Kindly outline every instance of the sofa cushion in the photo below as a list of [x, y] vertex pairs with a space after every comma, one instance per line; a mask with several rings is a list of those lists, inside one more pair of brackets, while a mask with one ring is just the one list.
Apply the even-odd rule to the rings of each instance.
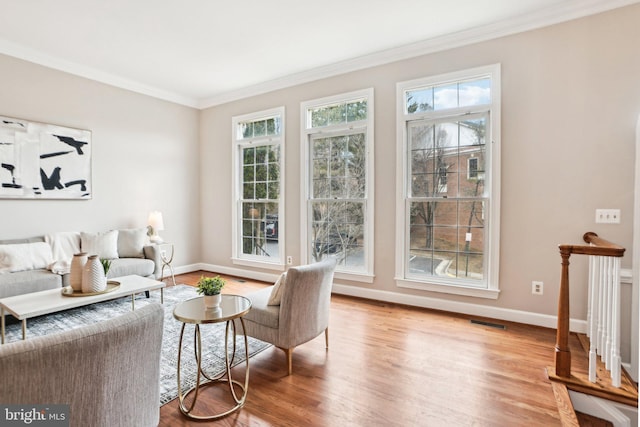
[[104, 259], [113, 259], [118, 258], [118, 230], [113, 230], [103, 233], [91, 233], [81, 232], [81, 250], [90, 255], [98, 255], [99, 258]]
[[0, 298], [2, 298], [51, 289], [61, 288], [62, 284], [62, 280], [61, 276], [54, 274], [47, 270], [42, 269], [32, 270], [0, 275]]
[[137, 275], [145, 277], [153, 275], [155, 267], [155, 263], [151, 260], [147, 259], [133, 258], [121, 258], [117, 259], [113, 259], [107, 275], [108, 278], [120, 277], [130, 275]]
[[52, 264], [53, 260], [51, 248], [47, 243], [40, 242], [34, 243], [25, 243], [0, 245], [0, 274], [47, 268]]
[[246, 296], [251, 300], [252, 305], [249, 312], [244, 317], [244, 319], [255, 322], [262, 325], [277, 329], [279, 322], [279, 314], [280, 306], [268, 305], [268, 301], [271, 295], [272, 287], [268, 287], [252, 293]]
[[145, 226], [145, 228], [127, 229], [118, 230], [118, 256], [121, 258], [144, 258], [143, 248], [148, 243], [148, 238], [147, 234], [148, 230]]

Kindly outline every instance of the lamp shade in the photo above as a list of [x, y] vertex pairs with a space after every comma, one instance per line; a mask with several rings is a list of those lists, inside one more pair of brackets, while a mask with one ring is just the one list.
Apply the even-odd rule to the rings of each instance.
[[158, 211], [152, 211], [149, 215], [148, 220], [148, 224], [154, 231], [154, 235], [156, 231], [160, 231], [164, 230], [164, 226], [162, 213]]

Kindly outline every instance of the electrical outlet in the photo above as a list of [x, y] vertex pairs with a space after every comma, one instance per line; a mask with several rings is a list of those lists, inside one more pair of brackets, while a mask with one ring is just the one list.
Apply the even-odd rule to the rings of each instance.
[[532, 281], [532, 294], [537, 295], [543, 295], [543, 282], [539, 281]]
[[287, 263], [288, 265], [292, 265], [293, 264], [293, 260], [292, 256], [287, 256]]
[[620, 209], [596, 209], [596, 217], [595, 222], [599, 223], [620, 224]]

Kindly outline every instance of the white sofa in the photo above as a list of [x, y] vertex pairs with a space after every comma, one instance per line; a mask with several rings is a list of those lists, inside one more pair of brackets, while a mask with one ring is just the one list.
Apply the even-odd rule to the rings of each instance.
[[[73, 253], [84, 252], [113, 260], [107, 278], [129, 275], [136, 275], [158, 279], [161, 273], [162, 260], [157, 245], [148, 244], [147, 228], [117, 230], [101, 233], [67, 232], [22, 239], [0, 240], [0, 298], [68, 286], [69, 282], [68, 270]], [[33, 254], [31, 257], [22, 254]], [[50, 246], [52, 252], [47, 251]]]

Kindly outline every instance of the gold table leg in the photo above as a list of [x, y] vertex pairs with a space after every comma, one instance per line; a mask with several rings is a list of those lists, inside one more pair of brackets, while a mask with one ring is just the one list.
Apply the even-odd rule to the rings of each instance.
[[[197, 363], [197, 374], [195, 386], [186, 391], [186, 393], [182, 394], [181, 377], [181, 358], [184, 330], [187, 323], [183, 323], [180, 336], [177, 367], [178, 394], [180, 411], [186, 416], [192, 419], [201, 420], [216, 420], [227, 416], [243, 407], [245, 402], [248, 391], [249, 379], [249, 363], [248, 340], [246, 334], [244, 322], [242, 318], [240, 318], [245, 345], [245, 361], [246, 367], [244, 384], [231, 378], [231, 366], [235, 357], [236, 329], [234, 320], [230, 320], [226, 322], [225, 334], [225, 371], [217, 377], [212, 378], [203, 371], [201, 363], [202, 359], [202, 353], [201, 332], [198, 324], [195, 325], [194, 338], [194, 350]], [[225, 412], [212, 415], [196, 415], [191, 412], [195, 406], [200, 389], [210, 385], [214, 385], [220, 383], [228, 383], [230, 391], [236, 405]], [[230, 327], [233, 327], [233, 353], [229, 359], [229, 345], [228, 340]], [[188, 395], [193, 392], [194, 394], [192, 404], [187, 408], [184, 401]], [[234, 385], [238, 386], [243, 392], [242, 396], [238, 397]], [[201, 382], [201, 375], [207, 378]]]
[[173, 282], [173, 286], [176, 286], [175, 276], [173, 267], [169, 264], [165, 263], [166, 264], [163, 264], [161, 272], [161, 279], [159, 280], [164, 281], [165, 277], [164, 275], [164, 271], [165, 267], [168, 268], [170, 274]]
[[173, 244], [171, 244], [171, 253], [170, 257], [167, 257], [161, 253], [161, 259], [163, 264], [162, 266], [160, 280], [163, 281], [165, 280], [164, 271], [165, 267], [169, 269], [173, 283], [173, 286], [177, 286], [176, 285], [174, 270], [172, 264], [174, 256], [174, 252], [175, 248]]
[[22, 339], [25, 340], [26, 340], [26, 319], [23, 319], [22, 322]]
[[1, 343], [4, 344], [5, 342], [5, 317], [4, 306], [0, 306], [0, 310], [1, 320], [0, 318], [1, 326]]

